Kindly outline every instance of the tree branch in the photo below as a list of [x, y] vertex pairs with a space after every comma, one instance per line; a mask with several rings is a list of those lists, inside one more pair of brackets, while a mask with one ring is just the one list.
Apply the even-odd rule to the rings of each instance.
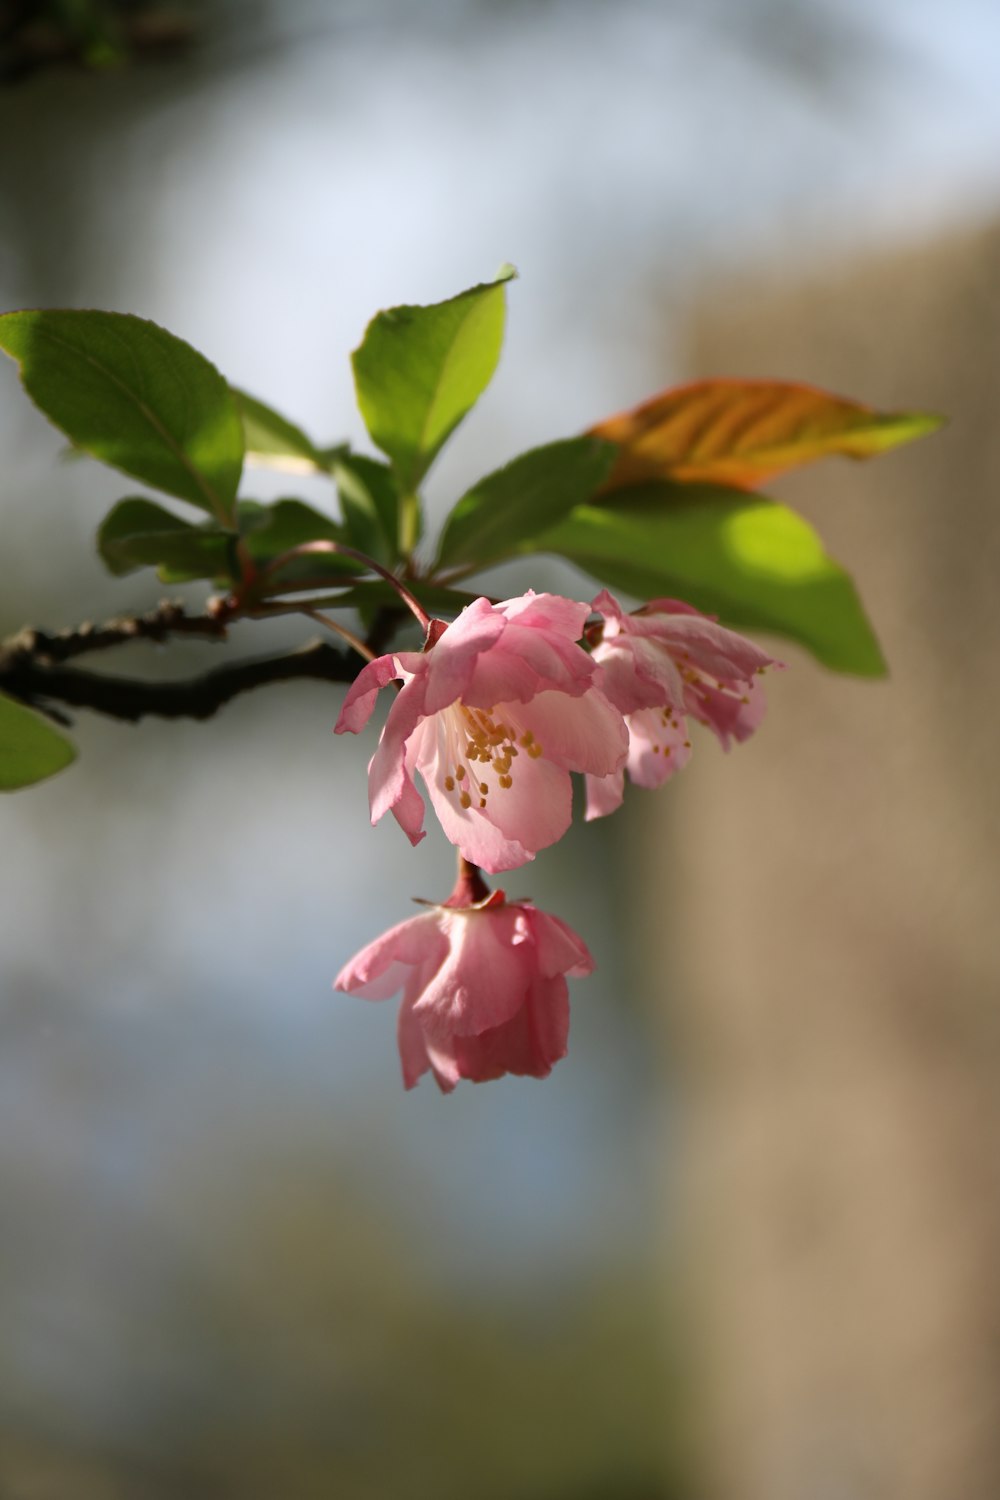
[[165, 599], [155, 608], [140, 616], [120, 616], [99, 625], [89, 622], [53, 633], [48, 633], [32, 627], [26, 627], [0, 644], [0, 676], [10, 671], [13, 661], [27, 659], [51, 664], [60, 663], [84, 653], [130, 643], [141, 639], [164, 642], [170, 634], [198, 635], [221, 640], [226, 637], [226, 621], [217, 614], [187, 616], [183, 604]]
[[70, 722], [57, 704], [89, 709], [120, 720], [135, 722], [147, 716], [207, 719], [240, 693], [275, 682], [304, 678], [350, 684], [358, 672], [352, 659], [321, 640], [282, 655], [236, 662], [183, 681], [153, 682], [95, 673], [62, 664], [79, 655], [143, 639], [163, 642], [170, 634], [198, 635], [221, 641], [226, 637], [226, 619], [212, 614], [186, 616], [182, 605], [166, 601], [143, 616], [121, 617], [97, 626], [90, 623], [51, 634], [27, 627], [0, 644], [0, 689], [41, 711], [63, 724]]
[[6, 673], [0, 670], [0, 689], [66, 723], [65, 716], [49, 707], [53, 702], [89, 709], [120, 720], [134, 723], [145, 717], [208, 719], [235, 696], [270, 683], [299, 679], [315, 679], [338, 683], [351, 683], [356, 675], [355, 663], [325, 642], [317, 641], [286, 654], [238, 662], [183, 681], [152, 682], [94, 673], [77, 668], [22, 663]]

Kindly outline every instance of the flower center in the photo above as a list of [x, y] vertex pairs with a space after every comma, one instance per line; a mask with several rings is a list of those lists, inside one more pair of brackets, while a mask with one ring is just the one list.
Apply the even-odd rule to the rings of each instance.
[[[490, 774], [499, 790], [508, 790], [513, 786], [514, 762], [522, 752], [533, 760], [543, 755], [543, 747], [536, 740], [531, 730], [522, 725], [512, 724], [497, 715], [497, 709], [483, 710], [459, 703], [446, 711], [448, 755], [444, 758], [450, 769], [443, 782], [446, 792], [455, 793], [460, 806], [467, 811], [476, 803], [479, 809], [485, 809], [491, 789]], [[464, 739], [464, 752], [456, 748]]]

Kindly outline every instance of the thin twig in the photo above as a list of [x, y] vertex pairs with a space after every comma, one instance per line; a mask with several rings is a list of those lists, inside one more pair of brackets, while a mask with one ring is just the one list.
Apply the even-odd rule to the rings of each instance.
[[348, 645], [368, 662], [375, 660], [375, 653], [353, 632], [316, 608], [302, 608], [302, 613], [341, 637]]

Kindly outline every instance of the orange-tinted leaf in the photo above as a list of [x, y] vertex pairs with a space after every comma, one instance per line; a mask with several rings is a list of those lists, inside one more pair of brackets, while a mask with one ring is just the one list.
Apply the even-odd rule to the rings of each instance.
[[807, 385], [771, 380], [708, 379], [668, 390], [641, 405], [596, 424], [590, 433], [619, 445], [620, 455], [604, 491], [652, 479], [722, 483], [752, 490], [779, 473], [834, 453], [864, 459], [936, 429], [943, 419], [924, 413], [887, 414]]

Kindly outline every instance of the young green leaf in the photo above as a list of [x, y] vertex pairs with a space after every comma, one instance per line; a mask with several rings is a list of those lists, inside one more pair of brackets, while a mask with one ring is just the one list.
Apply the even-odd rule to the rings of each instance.
[[805, 645], [821, 662], [835, 670], [871, 677], [885, 675], [884, 659], [849, 575], [826, 554], [814, 529], [795, 512], [769, 499], [715, 486], [654, 484], [635, 487], [604, 504], [581, 506], [527, 549], [561, 554], [604, 584], [643, 599], [673, 595], [720, 617], [724, 625], [773, 631]]
[[369, 323], [363, 341], [352, 357], [359, 407], [374, 442], [390, 457], [404, 492], [413, 493], [441, 446], [484, 391], [498, 363], [505, 321], [505, 283], [515, 272], [506, 267], [495, 282], [479, 285], [441, 303], [425, 306], [401, 306], [380, 313]]
[[308, 474], [328, 471], [329, 460], [312, 442], [304, 431], [264, 403], [236, 387], [230, 387], [242, 421], [247, 459], [250, 463], [290, 473]]
[[343, 513], [346, 536], [351, 545], [387, 566], [392, 567], [399, 558], [398, 546], [400, 499], [398, 488], [390, 468], [379, 461], [363, 456], [346, 453], [334, 461], [333, 472]]
[[11, 791], [33, 784], [53, 775], [72, 762], [77, 754], [75, 747], [42, 716], [33, 710], [0, 692], [0, 791]]
[[941, 425], [942, 418], [923, 413], [881, 413], [870, 407], [803, 384], [769, 380], [712, 379], [670, 389], [634, 408], [597, 424], [590, 432], [617, 444], [621, 453], [606, 487], [610, 491], [652, 479], [721, 483], [752, 490], [779, 473], [837, 453], [857, 459], [866, 458], [931, 432]]
[[457, 503], [446, 520], [439, 547], [438, 568], [463, 564], [483, 566], [517, 554], [528, 538], [540, 536], [577, 505], [592, 497], [607, 477], [617, 453], [614, 446], [589, 436], [556, 442], [528, 451], [476, 483]]
[[[259, 568], [266, 568], [286, 553], [314, 541], [347, 541], [344, 527], [299, 500], [286, 499], [257, 509], [249, 519], [243, 538], [250, 556]], [[364, 566], [351, 558], [330, 552], [303, 554], [283, 563], [254, 592], [261, 596], [347, 581], [364, 572]]]
[[[255, 505], [252, 510], [248, 509], [242, 531], [250, 555], [256, 560], [268, 560], [302, 544], [317, 540], [345, 540], [344, 529], [339, 523], [298, 499], [287, 498], [268, 505]], [[355, 572], [358, 565], [351, 564]]]
[[244, 453], [241, 423], [232, 394], [218, 370], [195, 349], [153, 323], [125, 314], [80, 310], [17, 311], [0, 316], [0, 347], [20, 363], [24, 388], [46, 416], [80, 448], [140, 480], [208, 511], [221, 526], [231, 526]]
[[118, 502], [106, 516], [97, 533], [98, 551], [109, 570], [118, 577], [147, 566], [155, 566], [161, 582], [175, 583], [204, 578], [223, 578], [228, 574], [232, 533], [211, 525], [195, 526], [152, 501], [139, 497], [131, 497]]

